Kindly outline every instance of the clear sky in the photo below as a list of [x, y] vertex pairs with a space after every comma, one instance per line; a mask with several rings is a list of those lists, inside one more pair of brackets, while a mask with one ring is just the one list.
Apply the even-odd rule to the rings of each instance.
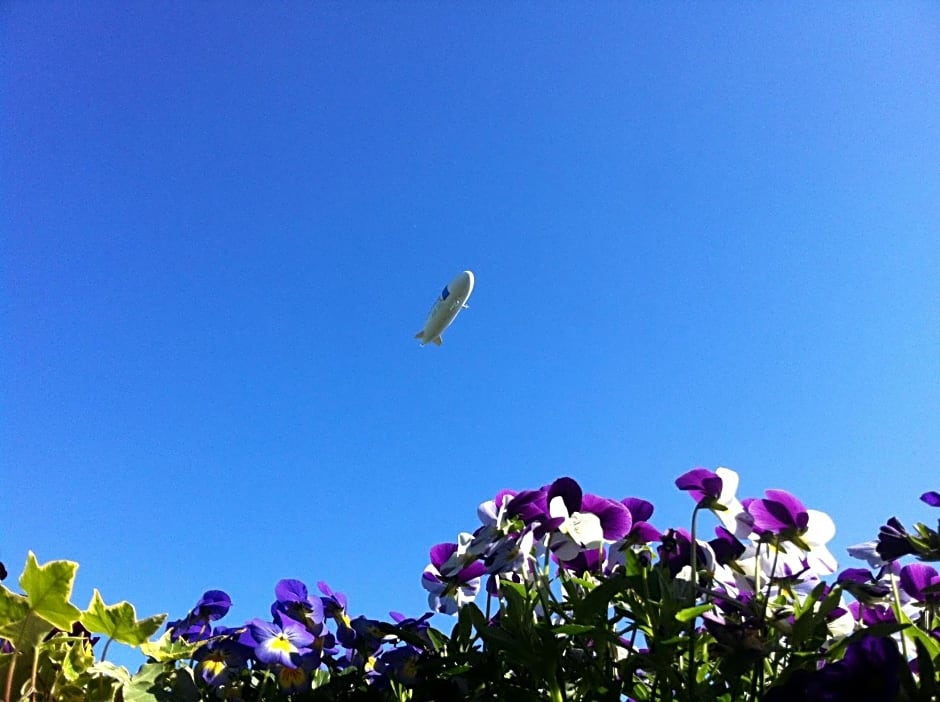
[[[940, 10], [936, 3], [487, 3], [13, 2], [0, 4], [0, 557], [15, 577], [31, 548], [42, 561], [64, 558], [80, 562], [75, 601], [84, 607], [96, 586], [107, 602], [128, 599], [142, 616], [165, 611], [178, 618], [209, 588], [226, 589], [235, 601], [229, 624], [267, 613], [277, 579], [325, 580], [348, 595], [353, 614], [424, 613], [427, 602], [419, 581], [430, 547], [476, 525], [475, 507], [501, 488], [529, 489], [570, 474], [592, 493], [653, 500], [657, 527], [687, 526], [693, 503], [672, 482], [692, 466], [729, 466], [742, 474], [741, 497], [780, 487], [835, 518], [840, 566], [849, 565], [844, 547], [871, 538], [889, 515], [907, 522], [936, 518], [917, 497], [940, 486]], [[442, 285], [465, 268], [476, 273], [474, 297], [436, 349], [413, 340]]]

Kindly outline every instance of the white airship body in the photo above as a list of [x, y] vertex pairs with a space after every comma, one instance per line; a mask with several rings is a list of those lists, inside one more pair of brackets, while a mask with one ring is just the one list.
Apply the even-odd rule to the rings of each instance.
[[466, 304], [472, 292], [474, 284], [474, 274], [470, 271], [463, 271], [446, 285], [431, 309], [423, 329], [416, 334], [414, 338], [419, 339], [422, 345], [429, 343], [433, 343], [439, 347], [442, 343], [441, 335], [446, 328], [451, 325], [461, 310], [467, 308]]

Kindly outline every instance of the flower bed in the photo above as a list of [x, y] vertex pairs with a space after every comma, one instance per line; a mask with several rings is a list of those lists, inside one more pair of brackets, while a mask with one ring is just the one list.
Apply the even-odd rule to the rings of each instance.
[[[421, 577], [431, 611], [416, 619], [392, 612], [388, 622], [350, 616], [346, 597], [321, 581], [315, 594], [297, 579], [277, 582], [270, 616], [235, 626], [220, 625], [232, 603], [224, 591], [207, 591], [185, 617], [168, 623], [159, 639], [150, 640], [164, 624], [165, 614], [140, 620], [128, 602], [107, 606], [96, 590], [87, 609], [81, 611], [70, 600], [77, 564], [63, 560], [40, 565], [31, 552], [19, 581], [22, 595], [0, 586], [0, 678], [5, 700], [277, 700], [722, 700], [937, 700], [940, 693], [940, 574], [924, 562], [940, 560], [940, 533], [920, 523], [910, 532], [892, 516], [873, 541], [849, 549], [869, 567], [839, 571], [827, 544], [836, 531], [831, 519], [783, 490], [767, 490], [763, 498], [737, 499], [738, 475], [731, 470], [697, 468], [677, 478], [676, 485], [695, 500], [689, 527], [661, 530], [652, 525], [653, 505], [639, 498], [611, 499], [587, 493], [567, 476], [535, 490], [502, 491], [478, 507], [479, 526], [430, 549], [430, 562]], [[139, 648], [149, 659], [136, 674], [106, 661], [112, 640]], [[708, 538], [699, 531], [701, 512], [712, 512], [719, 522]], [[449, 633], [435, 627], [433, 613], [453, 615], [455, 622]], [[940, 507], [940, 494], [931, 491], [920, 499]]]

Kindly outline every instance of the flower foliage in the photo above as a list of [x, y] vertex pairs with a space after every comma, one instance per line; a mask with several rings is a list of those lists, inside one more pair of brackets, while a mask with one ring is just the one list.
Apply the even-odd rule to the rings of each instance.
[[[97, 590], [86, 611], [69, 601], [77, 565], [63, 560], [40, 565], [31, 553], [19, 582], [22, 593], [0, 586], [0, 678], [7, 700], [354, 700], [581, 700], [769, 702], [784, 700], [885, 702], [940, 699], [940, 574], [927, 562], [940, 560], [940, 532], [919, 523], [909, 530], [895, 516], [887, 520], [873, 540], [848, 549], [865, 564], [840, 571], [827, 545], [836, 531], [831, 519], [783, 489], [767, 489], [761, 497], [737, 498], [738, 474], [728, 469], [696, 468], [678, 477], [675, 485], [692, 497], [690, 524], [660, 530], [651, 523], [655, 506], [640, 497], [609, 497], [588, 493], [570, 476], [536, 488], [500, 491], [477, 508], [477, 524], [451, 541], [432, 546], [421, 580], [431, 611], [414, 618], [393, 611], [387, 622], [351, 616], [347, 597], [321, 581], [312, 592], [302, 580], [286, 579], [276, 583], [269, 615], [232, 626], [221, 624], [233, 604], [225, 591], [207, 590], [186, 615], [169, 622], [160, 638], [152, 641], [165, 616], [139, 619], [129, 602], [106, 605]], [[105, 661], [111, 641], [140, 648], [148, 660], [135, 674]], [[709, 534], [701, 533], [701, 518], [710, 514], [718, 521]], [[927, 491], [921, 498], [927, 505], [940, 506], [940, 493]], [[452, 618], [449, 634], [435, 627]]]

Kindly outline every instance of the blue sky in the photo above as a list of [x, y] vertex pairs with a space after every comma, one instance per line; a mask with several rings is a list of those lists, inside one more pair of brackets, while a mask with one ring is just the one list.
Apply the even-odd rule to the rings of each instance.
[[[742, 474], [741, 497], [780, 487], [833, 516], [839, 530], [833, 548], [846, 567], [845, 546], [870, 538], [889, 515], [909, 522], [936, 518], [916, 497], [940, 486], [940, 8], [930, 3], [653, 4], [11, 2], [0, 6], [0, 471], [2, 475], [0, 558], [16, 576], [30, 548], [42, 561], [65, 558], [81, 563], [74, 600], [83, 607], [96, 586], [108, 602], [129, 599], [144, 614], [182, 615], [207, 588], [225, 588], [236, 602], [228, 623], [265, 615], [278, 578], [323, 579], [348, 594], [353, 614], [422, 613], [427, 605], [419, 580], [430, 546], [475, 526], [475, 506], [502, 488], [532, 488], [571, 474], [591, 493], [653, 500], [657, 527], [687, 526], [692, 504], [672, 483], [691, 466], [729, 466]], [[464, 268], [477, 275], [473, 297], [438, 349], [412, 340], [442, 285]]]

